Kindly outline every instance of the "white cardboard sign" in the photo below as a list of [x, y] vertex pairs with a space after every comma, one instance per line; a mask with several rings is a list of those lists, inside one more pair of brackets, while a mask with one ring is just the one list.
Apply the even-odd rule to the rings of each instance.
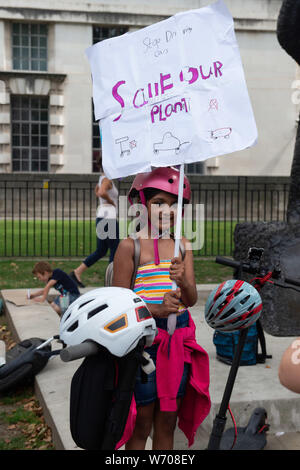
[[257, 130], [248, 93], [238, 47], [235, 36], [233, 20], [223, 1], [219, 1], [203, 8], [177, 14], [165, 20], [137, 31], [97, 43], [86, 51], [92, 72], [95, 119], [99, 119], [102, 136], [102, 157], [105, 174], [110, 178], [116, 178], [151, 170], [151, 166], [164, 166], [195, 162], [241, 150], [254, 145], [257, 139]]

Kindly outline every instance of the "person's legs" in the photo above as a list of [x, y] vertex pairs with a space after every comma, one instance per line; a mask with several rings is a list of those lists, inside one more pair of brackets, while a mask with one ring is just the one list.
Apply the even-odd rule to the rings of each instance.
[[59, 296], [57, 296], [53, 301], [52, 303], [51, 301], [51, 307], [55, 310], [57, 314], [61, 316], [62, 312], [60, 306], [59, 300]]
[[115, 236], [112, 237], [107, 239], [108, 240], [108, 244], [110, 251], [110, 255], [109, 262], [112, 262], [114, 258], [114, 256], [119, 244], [119, 225], [117, 221], [116, 222], [116, 231]]
[[[105, 256], [107, 252], [109, 247], [108, 244], [108, 239], [100, 239], [97, 235], [97, 246], [95, 251], [91, 254], [73, 271], [76, 279], [81, 283], [81, 276], [86, 269], [87, 269], [95, 263], [104, 256]], [[100, 221], [103, 219], [97, 217], [96, 222], [96, 227]]]
[[155, 407], [155, 402], [151, 403], [151, 404], [143, 406], [139, 406], [137, 409], [137, 413], [135, 427], [132, 435], [130, 439], [125, 446], [126, 450], [145, 450], [146, 441], [150, 434], [152, 428], [154, 411]]
[[[154, 418], [153, 442], [152, 446], [152, 450], [172, 450], [174, 442], [174, 433], [176, 425], [177, 419], [177, 411], [173, 412], [164, 412], [160, 411], [159, 407], [159, 403], [157, 401], [157, 406], [155, 407]], [[177, 410], [180, 405], [181, 399], [177, 399]]]

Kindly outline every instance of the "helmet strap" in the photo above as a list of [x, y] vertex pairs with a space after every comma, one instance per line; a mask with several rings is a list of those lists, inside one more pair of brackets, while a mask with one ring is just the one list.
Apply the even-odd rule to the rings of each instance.
[[[155, 237], [153, 241], [154, 251], [154, 259], [155, 265], [159, 265], [160, 263], [159, 251], [158, 246], [158, 239], [163, 237], [170, 230], [166, 230], [163, 234], [159, 234], [157, 229], [152, 225], [150, 220], [148, 216], [148, 226], [150, 227], [151, 231], [152, 232], [156, 232]], [[146, 206], [146, 199], [143, 190], [140, 190], [139, 193], [140, 199], [143, 205]]]
[[[158, 246], [158, 236], [155, 236], [153, 243], [154, 245], [154, 259], [155, 265], [159, 265], [160, 264], [160, 260]], [[140, 198], [143, 205], [146, 206], [146, 199], [143, 191], [141, 190], [140, 189], [139, 194]], [[151, 222], [148, 216], [148, 224], [150, 228], [153, 228], [151, 224]]]

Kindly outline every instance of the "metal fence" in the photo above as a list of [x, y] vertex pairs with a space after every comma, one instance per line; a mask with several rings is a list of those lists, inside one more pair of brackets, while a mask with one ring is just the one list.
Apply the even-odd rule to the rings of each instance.
[[[80, 178], [76, 175], [45, 175], [42, 180], [40, 175], [0, 175], [0, 257], [15, 257], [82, 258], [94, 251], [96, 244], [95, 217], [97, 204], [94, 189], [98, 177], [94, 175], [84, 175]], [[233, 251], [233, 235], [236, 224], [245, 221], [285, 221], [289, 187], [289, 178], [259, 177], [219, 177], [190, 175], [192, 191], [193, 223], [195, 233], [201, 229], [202, 243], [193, 254], [202, 256], [231, 255]], [[132, 178], [118, 180], [119, 194], [123, 197], [127, 194]], [[201, 206], [201, 221], [196, 208]]]

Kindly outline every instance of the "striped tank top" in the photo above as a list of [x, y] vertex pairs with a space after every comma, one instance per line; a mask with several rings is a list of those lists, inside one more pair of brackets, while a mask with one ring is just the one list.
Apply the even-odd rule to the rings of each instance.
[[[142, 298], [146, 303], [161, 304], [163, 301], [164, 294], [168, 291], [172, 290], [172, 281], [169, 276], [169, 269], [171, 264], [171, 260], [161, 260], [157, 266], [153, 263], [146, 263], [138, 267], [134, 287], [134, 292]], [[186, 308], [184, 304], [180, 303], [178, 312], [182, 313]]]

